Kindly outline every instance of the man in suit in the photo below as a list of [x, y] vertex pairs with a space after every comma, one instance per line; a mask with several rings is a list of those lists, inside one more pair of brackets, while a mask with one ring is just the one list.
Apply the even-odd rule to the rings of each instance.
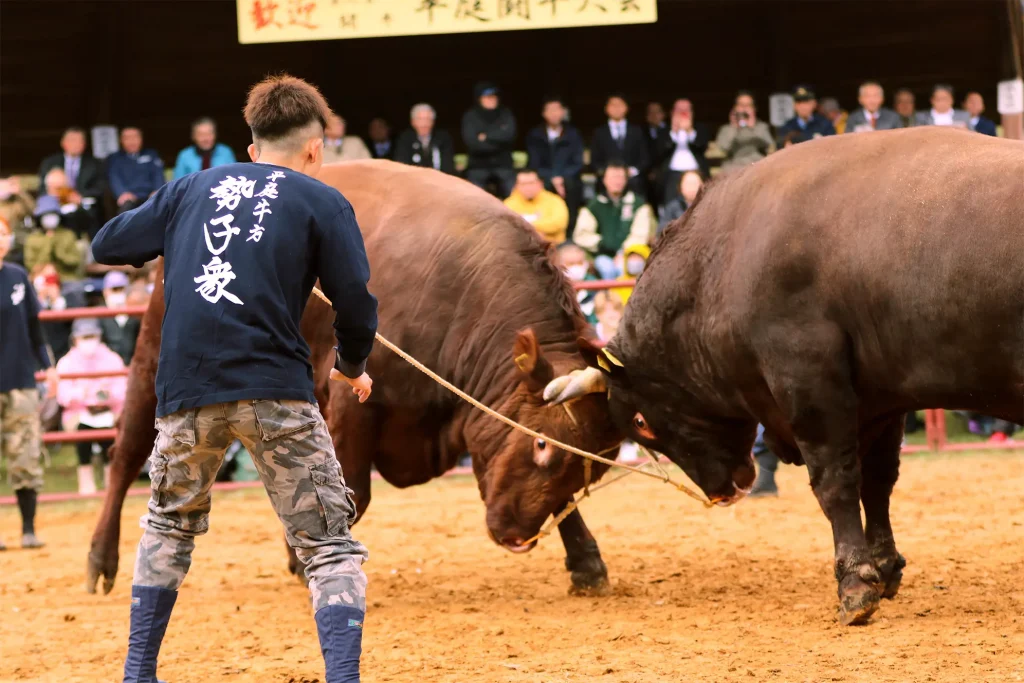
[[64, 171], [69, 186], [74, 189], [69, 198], [70, 203], [76, 204], [87, 211], [97, 223], [102, 224], [102, 199], [105, 187], [103, 169], [101, 163], [86, 152], [86, 133], [81, 127], [73, 126], [66, 129], [61, 139], [62, 152], [47, 157], [42, 161], [39, 172], [40, 180], [40, 187], [44, 187], [46, 174], [53, 169], [58, 168]]
[[997, 130], [995, 122], [987, 118], [982, 116], [985, 108], [983, 99], [980, 93], [972, 91], [967, 94], [963, 103], [964, 108], [970, 117], [968, 127], [973, 131], [987, 135], [993, 136], [997, 136]]
[[543, 181], [546, 189], [559, 195], [566, 203], [569, 214], [567, 237], [571, 238], [582, 197], [581, 175], [583, 164], [584, 145], [581, 135], [575, 127], [565, 122], [566, 110], [561, 98], [549, 97], [543, 102], [542, 116], [544, 123], [531, 129], [525, 139], [529, 160], [529, 167], [535, 169]]
[[900, 119], [901, 127], [908, 128], [918, 125], [916, 114], [916, 105], [915, 96], [912, 91], [906, 88], [902, 88], [895, 92], [894, 101], [894, 108]]
[[623, 95], [617, 93], [609, 96], [606, 101], [605, 111], [608, 117], [607, 124], [598, 128], [594, 134], [591, 146], [591, 164], [600, 178], [604, 175], [604, 171], [612, 162], [626, 166], [629, 178], [628, 185], [630, 190], [642, 194], [650, 165], [650, 158], [647, 139], [641, 126], [627, 123], [628, 105]]
[[376, 159], [393, 159], [394, 152], [394, 148], [391, 136], [391, 130], [387, 121], [382, 118], [378, 117], [371, 120], [368, 127], [369, 147], [372, 156]]
[[882, 106], [884, 99], [884, 92], [882, 87], [877, 81], [867, 81], [860, 85], [858, 100], [861, 108], [851, 112], [846, 122], [845, 133], [855, 133], [882, 130], [894, 129], [903, 127], [899, 115], [895, 112]]
[[949, 126], [963, 128], [968, 128], [971, 116], [965, 111], [953, 109], [954, 97], [954, 91], [951, 85], [945, 84], [937, 84], [933, 89], [931, 98], [932, 110], [917, 113], [917, 125], [926, 125]]
[[695, 171], [708, 178], [708, 167], [705, 155], [709, 141], [709, 134], [705, 127], [694, 122], [692, 103], [687, 99], [677, 99], [673, 106], [670, 129], [663, 139], [663, 146], [658, 155], [661, 161], [659, 172], [659, 184], [656, 199], [658, 205], [667, 203], [678, 197], [681, 177], [688, 171]]
[[435, 130], [436, 112], [430, 104], [420, 103], [412, 107], [410, 114], [411, 127], [403, 132], [396, 141], [394, 161], [433, 169], [449, 174], [455, 175], [453, 139], [445, 130]]
[[121, 150], [112, 154], [106, 158], [106, 167], [108, 183], [118, 208], [118, 214], [140, 206], [153, 194], [165, 184], [164, 167], [159, 155], [154, 149], [143, 149], [143, 136], [140, 127], [128, 125], [122, 128], [120, 134]]
[[816, 113], [817, 101], [815, 93], [808, 86], [798, 86], [793, 93], [795, 116], [779, 128], [777, 145], [781, 148], [807, 141], [819, 137], [836, 134], [831, 121]]

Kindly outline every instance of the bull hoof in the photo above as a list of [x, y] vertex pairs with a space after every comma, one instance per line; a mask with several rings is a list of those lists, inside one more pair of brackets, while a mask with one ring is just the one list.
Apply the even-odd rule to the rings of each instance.
[[593, 596], [606, 595], [609, 591], [608, 575], [607, 568], [599, 554], [595, 554], [584, 558], [571, 561], [567, 558], [566, 564], [571, 573], [572, 585], [570, 589], [570, 595]]
[[869, 583], [856, 574], [852, 574], [840, 581], [839, 594], [840, 601], [839, 612], [839, 621], [843, 626], [865, 624], [879, 607], [880, 599], [879, 585], [873, 582]]
[[887, 599], [892, 599], [897, 595], [902, 581], [902, 571], [906, 565], [906, 560], [901, 554], [897, 553], [895, 557], [890, 557], [877, 561], [879, 571], [884, 582], [884, 587], [882, 590], [881, 597]]
[[103, 595], [110, 594], [115, 582], [118, 563], [118, 558], [116, 554], [112, 557], [104, 557], [101, 551], [95, 548], [88, 554], [87, 565], [86, 592], [90, 594], [95, 594], [100, 577], [103, 577]]

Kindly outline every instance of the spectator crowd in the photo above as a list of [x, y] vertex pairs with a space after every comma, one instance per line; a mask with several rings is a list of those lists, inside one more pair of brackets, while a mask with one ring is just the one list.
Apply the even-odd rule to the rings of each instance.
[[[436, 110], [427, 102], [410, 107], [408, 127], [393, 140], [391, 126], [382, 118], [371, 121], [365, 139], [351, 133], [343, 116], [333, 115], [325, 128], [324, 162], [383, 158], [457, 175], [497, 196], [556, 247], [556, 259], [572, 281], [633, 279], [643, 271], [651, 246], [667, 225], [684, 215], [712, 173], [728, 173], [763, 158], [777, 150], [818, 137], [926, 125], [957, 127], [996, 136], [996, 124], [984, 116], [985, 104], [979, 92], [968, 92], [959, 110], [951, 86], [935, 85], [925, 108], [917, 109], [914, 93], [903, 88], [892, 95], [892, 109], [885, 107], [886, 94], [879, 82], [867, 81], [858, 88], [858, 108], [845, 112], [834, 97], [818, 98], [810, 85], [793, 88], [794, 116], [776, 129], [759, 116], [754, 94], [740, 90], [718, 129], [700, 120], [689, 98], [678, 98], [668, 111], [658, 102], [647, 103], [643, 123], [629, 120], [629, 98], [620, 92], [608, 95], [604, 103], [605, 122], [586, 137], [572, 124], [568, 104], [556, 96], [541, 100], [536, 124], [522, 128], [495, 83], [479, 83], [457, 134], [466, 152], [464, 169], [456, 169], [455, 137], [438, 124]], [[234, 150], [217, 140], [216, 122], [204, 116], [191, 124], [191, 142], [177, 154], [172, 170], [166, 170], [158, 152], [144, 145], [144, 132], [135, 124], [120, 129], [120, 149], [100, 161], [87, 153], [86, 131], [70, 126], [60, 139], [60, 151], [45, 157], [39, 166], [39, 191], [31, 194], [16, 177], [0, 179], [0, 238], [9, 241], [4, 261], [23, 266], [42, 311], [89, 306], [145, 306], [153, 289], [154, 269], [112, 268], [94, 263], [89, 245], [106, 217], [139, 207], [169, 179], [236, 161]], [[139, 330], [139, 319], [123, 315], [77, 319], [73, 323], [46, 322], [42, 326], [59, 375], [122, 370], [131, 360]], [[98, 379], [62, 379], [44, 414], [70, 431], [112, 428], [124, 402], [124, 375]], [[625, 286], [599, 292], [579, 291], [579, 303], [602, 339], [615, 334], [631, 289]], [[108, 442], [79, 444], [79, 491], [95, 491], [92, 460], [103, 460]], [[971, 428], [991, 424], [975, 416]], [[526, 156], [516, 147], [521, 139]]]

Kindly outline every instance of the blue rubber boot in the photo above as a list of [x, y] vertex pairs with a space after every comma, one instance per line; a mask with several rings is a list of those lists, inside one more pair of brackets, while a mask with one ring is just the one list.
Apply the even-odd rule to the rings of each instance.
[[345, 605], [329, 605], [318, 610], [315, 616], [326, 672], [326, 683], [359, 683], [360, 679], [359, 669], [364, 612], [356, 608]]
[[160, 647], [168, 625], [178, 592], [156, 587], [132, 585], [132, 593], [129, 644], [124, 670], [124, 683], [159, 683], [156, 678], [157, 660]]

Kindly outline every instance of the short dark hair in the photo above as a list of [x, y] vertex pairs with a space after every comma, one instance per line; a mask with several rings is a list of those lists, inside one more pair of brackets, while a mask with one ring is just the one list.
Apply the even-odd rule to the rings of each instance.
[[543, 98], [542, 103], [542, 109], [546, 107], [549, 104], [553, 103], [557, 103], [565, 109], [565, 103], [563, 99], [559, 96], [555, 95], [548, 95]]
[[613, 169], [617, 169], [621, 170], [626, 173], [628, 178], [628, 168], [622, 161], [616, 160], [608, 164], [603, 170], [601, 174], [603, 176], [608, 172], [606, 171]]
[[535, 169], [531, 167], [525, 167], [517, 170], [517, 175], [527, 174], [536, 175], [539, 179], [539, 172]]
[[899, 89], [894, 93], [894, 97], [903, 94], [908, 94], [912, 97], [914, 97], [914, 93], [911, 89], [904, 87]]
[[205, 115], [194, 120], [191, 124], [191, 130], [193, 130], [197, 127], [201, 125], [208, 124], [212, 126], [216, 129], [216, 123], [214, 119]]
[[285, 137], [299, 129], [315, 123], [324, 128], [331, 113], [326, 101], [317, 88], [304, 80], [285, 74], [268, 77], [251, 88], [244, 111], [244, 117], [252, 132], [254, 138], [272, 142]]
[[65, 129], [62, 134], [62, 137], [72, 133], [78, 133], [84, 135], [85, 137], [86, 133], [85, 129], [81, 126], [73, 125]]
[[734, 100], [738, 99], [745, 96], [750, 98], [755, 99], [753, 92], [745, 89], [737, 90]]
[[607, 95], [605, 101], [606, 105], [611, 99], [616, 98], [620, 99], [628, 105], [628, 100], [623, 92], [619, 91], [613, 91]]
[[941, 83], [933, 86], [931, 93], [933, 97], [937, 92], [942, 91], [948, 92], [951, 97], [954, 97], [954, 90], [952, 86], [948, 84]]
[[119, 130], [119, 134], [127, 130], [132, 130], [130, 129], [138, 130], [141, 135], [142, 131], [142, 127], [133, 123], [122, 124]]

